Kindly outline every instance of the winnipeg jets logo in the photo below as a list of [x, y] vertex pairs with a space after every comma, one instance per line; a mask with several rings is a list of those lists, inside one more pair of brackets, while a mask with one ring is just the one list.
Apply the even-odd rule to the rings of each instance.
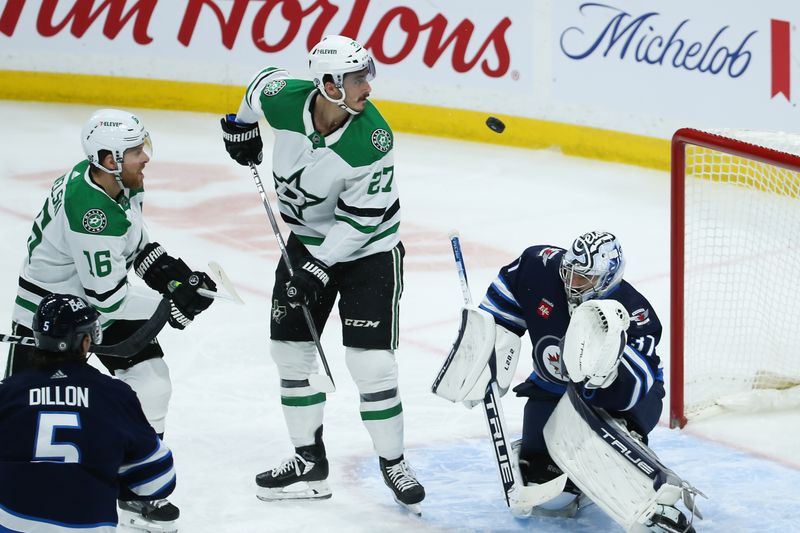
[[325, 197], [318, 197], [304, 190], [301, 185], [301, 180], [302, 174], [305, 168], [299, 170], [289, 177], [284, 179], [273, 173], [275, 188], [279, 201], [288, 207], [297, 219], [303, 220], [303, 212], [306, 208], [321, 204], [325, 199]]
[[631, 320], [635, 325], [640, 327], [645, 325], [650, 322], [649, 313], [649, 309], [639, 308], [634, 311], [631, 315]]
[[273, 80], [266, 85], [262, 93], [267, 96], [274, 96], [280, 92], [286, 85], [286, 80]]
[[274, 322], [279, 323], [287, 314], [286, 307], [279, 305], [278, 300], [274, 298], [271, 313], [271, 317]]
[[561, 339], [553, 335], [545, 335], [535, 344], [533, 361], [535, 370], [537, 375], [548, 382], [561, 384], [568, 379], [563, 363], [561, 355]]
[[377, 129], [373, 131], [371, 139], [373, 144], [375, 148], [384, 153], [388, 152], [392, 147], [392, 139], [391, 135], [387, 130], [383, 129]]
[[83, 216], [82, 223], [83, 227], [88, 233], [97, 234], [103, 231], [107, 225], [107, 218], [104, 212], [99, 209], [91, 209]]
[[538, 255], [542, 260], [543, 265], [547, 266], [546, 265], [549, 259], [558, 254], [560, 250], [555, 248], [545, 248], [540, 251]]

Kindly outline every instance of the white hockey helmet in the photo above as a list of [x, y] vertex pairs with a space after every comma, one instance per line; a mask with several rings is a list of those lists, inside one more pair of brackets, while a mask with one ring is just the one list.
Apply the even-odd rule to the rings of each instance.
[[[104, 171], [119, 176], [121, 172], [124, 152], [128, 149], [143, 145], [147, 156], [152, 158], [152, 145], [149, 134], [139, 119], [134, 115], [125, 111], [114, 109], [101, 109], [94, 112], [83, 128], [81, 134], [81, 140], [84, 152], [91, 164]], [[110, 152], [117, 163], [117, 168], [112, 170], [101, 166], [100, 150], [106, 150]]]
[[[344, 104], [345, 94], [343, 86], [344, 74], [361, 71], [367, 68], [367, 82], [375, 78], [375, 66], [373, 60], [367, 50], [354, 40], [340, 35], [327, 35], [309, 52], [309, 69], [314, 83], [324, 97], [349, 113], [354, 115], [359, 113]], [[324, 90], [323, 83], [324, 75], [330, 75], [336, 87], [340, 89], [343, 96], [339, 99], [331, 99]]]
[[592, 231], [579, 236], [563, 256], [560, 267], [560, 274], [571, 309], [588, 300], [602, 298], [618, 286], [622, 280], [624, 272], [625, 262], [621, 247], [615, 235], [608, 232]]

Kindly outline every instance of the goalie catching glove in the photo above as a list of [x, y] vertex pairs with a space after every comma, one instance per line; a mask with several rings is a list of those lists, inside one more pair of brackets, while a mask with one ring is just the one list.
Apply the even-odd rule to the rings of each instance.
[[462, 318], [457, 338], [450, 352], [432, 386], [432, 392], [453, 402], [464, 402], [467, 407], [471, 407], [485, 397], [487, 387], [492, 379], [496, 379], [501, 396], [507, 392], [515, 373], [521, 344], [519, 336], [496, 324], [491, 314], [475, 306], [469, 305], [462, 308]]
[[249, 166], [250, 163], [261, 164], [263, 157], [263, 143], [260, 134], [258, 123], [246, 124], [236, 122], [236, 114], [228, 114], [220, 120], [225, 147], [231, 158], [243, 166]]
[[630, 322], [630, 315], [619, 301], [610, 300], [590, 300], [579, 305], [572, 314], [565, 337], [562, 357], [571, 381], [584, 384], [587, 389], [605, 388], [611, 385], [618, 375], [618, 366], [627, 341], [627, 332]]

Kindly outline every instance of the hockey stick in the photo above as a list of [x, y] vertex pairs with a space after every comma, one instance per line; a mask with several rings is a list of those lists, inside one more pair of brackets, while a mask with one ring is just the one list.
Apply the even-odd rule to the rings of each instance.
[[[311, 387], [320, 392], [326, 393], [335, 392], [335, 384], [326, 358], [312, 317], [308, 308], [305, 304], [301, 304], [301, 306], [306, 323], [310, 332], [326, 374], [326, 377], [319, 374], [310, 374], [308, 380]], [[253, 178], [260, 195], [268, 216], [269, 221], [278, 244], [284, 261], [290, 276], [293, 275], [293, 271], [285, 243], [272, 210], [257, 169], [254, 163], [250, 163]]]
[[[507, 506], [512, 507], [511, 496], [513, 492], [517, 492], [514, 496], [515, 504], [522, 504], [531, 508], [554, 498], [562, 492], [566, 482], [567, 476], [563, 475], [545, 483], [540, 484], [524, 485], [520, 478], [520, 483], [515, 483], [514, 474], [514, 469], [510, 455], [510, 447], [506, 438], [505, 423], [500, 396], [496, 379], [493, 378], [487, 386], [485, 395], [482, 401], [488, 429], [492, 440], [496, 463], [498, 468]], [[472, 305], [472, 298], [468, 281], [458, 233], [454, 231], [449, 234], [465, 305]], [[446, 372], [447, 364], [445, 364], [437, 380]]]
[[227, 295], [216, 293], [213, 291], [207, 291], [213, 293], [215, 298], [220, 298], [232, 301], [241, 305], [245, 303], [236, 291], [235, 287], [219, 263], [212, 261], [208, 263], [209, 268], [223, 288], [227, 291]]
[[[147, 346], [157, 335], [168, 321], [171, 306], [169, 298], [163, 298], [159, 303], [153, 315], [139, 328], [132, 334], [124, 340], [112, 345], [106, 345], [100, 344], [92, 345], [89, 351], [95, 354], [118, 358], [131, 358]], [[0, 334], [0, 341], [9, 343], [35, 347], [34, 337], [28, 337]]]

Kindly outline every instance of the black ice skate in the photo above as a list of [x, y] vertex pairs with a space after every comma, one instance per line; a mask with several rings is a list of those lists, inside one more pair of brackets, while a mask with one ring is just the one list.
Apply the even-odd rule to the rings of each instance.
[[257, 497], [264, 501], [275, 501], [291, 499], [326, 499], [331, 497], [331, 491], [326, 481], [328, 474], [328, 462], [325, 455], [325, 449], [321, 439], [322, 431], [320, 426], [315, 435], [315, 444], [296, 448], [294, 457], [284, 460], [278, 467], [256, 475], [256, 481], [258, 488]]
[[423, 487], [417, 480], [415, 474], [402, 455], [398, 458], [393, 460], [387, 460], [381, 457], [379, 458], [379, 462], [382, 475], [385, 484], [392, 490], [395, 501], [420, 517], [422, 513], [420, 503], [425, 498], [425, 492]]
[[175, 521], [179, 518], [180, 510], [166, 499], [150, 501], [118, 501], [119, 511], [119, 523], [131, 528], [150, 533], [177, 533], [177, 527]]

